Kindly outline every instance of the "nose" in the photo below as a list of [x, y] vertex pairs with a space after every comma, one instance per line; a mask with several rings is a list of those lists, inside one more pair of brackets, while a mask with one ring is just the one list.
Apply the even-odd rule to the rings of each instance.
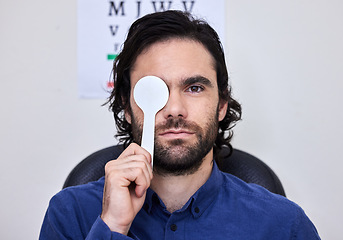
[[186, 118], [188, 113], [187, 110], [185, 100], [182, 95], [181, 93], [175, 91], [175, 92], [170, 91], [169, 98], [167, 103], [163, 109], [162, 108], [164, 118], [166, 119], [169, 118], [174, 118], [179, 117]]

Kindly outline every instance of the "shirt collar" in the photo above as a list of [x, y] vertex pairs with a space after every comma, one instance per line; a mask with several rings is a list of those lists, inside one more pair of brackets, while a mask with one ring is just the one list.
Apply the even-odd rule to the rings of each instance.
[[[178, 212], [184, 211], [189, 208], [194, 218], [200, 217], [203, 212], [209, 207], [216, 198], [218, 194], [220, 188], [223, 182], [223, 177], [215, 161], [213, 161], [213, 167], [212, 172], [209, 178], [204, 185], [199, 188], [199, 189]], [[162, 204], [157, 195], [150, 187], [147, 191], [146, 199], [142, 209], [146, 210], [149, 214], [151, 213], [152, 205], [158, 203]]]

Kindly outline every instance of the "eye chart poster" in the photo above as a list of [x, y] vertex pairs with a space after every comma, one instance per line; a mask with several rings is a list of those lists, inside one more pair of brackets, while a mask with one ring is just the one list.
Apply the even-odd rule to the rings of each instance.
[[130, 26], [135, 20], [149, 13], [170, 10], [177, 10], [188, 11], [197, 17], [206, 20], [218, 33], [223, 43], [224, 42], [225, 28], [225, 0], [207, 1], [209, 0], [112, 0], [78, 0], [78, 21], [77, 44], [77, 50], [79, 94], [79, 98], [91, 98], [104, 99], [108, 97], [112, 87], [112, 68], [113, 62], [117, 55], [121, 50], [124, 41]]

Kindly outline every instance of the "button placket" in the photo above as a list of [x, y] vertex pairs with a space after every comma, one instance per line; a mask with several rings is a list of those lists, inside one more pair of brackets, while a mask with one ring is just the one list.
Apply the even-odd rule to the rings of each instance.
[[170, 228], [174, 233], [177, 229], [177, 225], [175, 224], [171, 224], [170, 227]]
[[165, 231], [165, 240], [169, 240], [173, 239], [178, 240], [183, 240], [185, 235], [185, 231], [184, 227], [186, 219], [187, 218], [184, 213], [173, 213], [168, 220], [167, 224], [164, 226], [166, 226]]

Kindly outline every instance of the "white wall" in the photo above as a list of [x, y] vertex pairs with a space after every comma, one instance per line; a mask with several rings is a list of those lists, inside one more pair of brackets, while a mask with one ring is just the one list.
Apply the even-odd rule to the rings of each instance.
[[342, 158], [340, 153], [343, 133], [342, 125], [343, 119], [341, 107], [343, 100], [341, 92], [343, 88], [342, 74], [343, 66], [343, 17], [342, 13], [343, 1], [325, 0], [304, 1], [245, 0], [243, 1], [230, 1], [227, 8], [228, 34], [228, 62], [235, 95], [243, 103], [244, 119], [238, 126], [234, 145], [253, 153], [269, 164], [279, 176], [283, 183], [288, 197], [302, 206], [317, 227], [322, 239], [341, 240], [341, 232], [343, 209], [341, 202], [342, 196]]
[[[342, 88], [340, 80], [343, 58], [342, 2], [337, 0], [319, 1], [297, 1], [253, 0], [235, 1], [229, 0], [227, 6], [227, 57], [235, 95], [243, 105], [244, 119], [237, 127], [234, 146], [254, 154], [269, 164], [281, 178], [289, 198], [300, 204], [316, 225], [323, 239], [338, 240], [340, 236], [340, 218], [343, 214], [340, 202], [342, 195], [342, 181], [339, 174], [343, 165], [340, 159], [340, 145], [343, 132], [340, 124], [343, 119], [339, 106], [343, 99], [339, 93]], [[58, 0], [7, 1], [1, 0], [0, 5], [0, 78], [1, 82], [0, 97], [1, 120], [0, 124], [1, 180], [1, 195], [0, 204], [1, 224], [0, 239], [37, 239], [41, 223], [49, 200], [61, 187], [68, 173], [76, 163], [91, 152], [116, 143], [113, 137], [115, 130], [111, 114], [102, 106], [103, 100], [82, 100], [77, 98], [76, 59], [76, 1]]]

